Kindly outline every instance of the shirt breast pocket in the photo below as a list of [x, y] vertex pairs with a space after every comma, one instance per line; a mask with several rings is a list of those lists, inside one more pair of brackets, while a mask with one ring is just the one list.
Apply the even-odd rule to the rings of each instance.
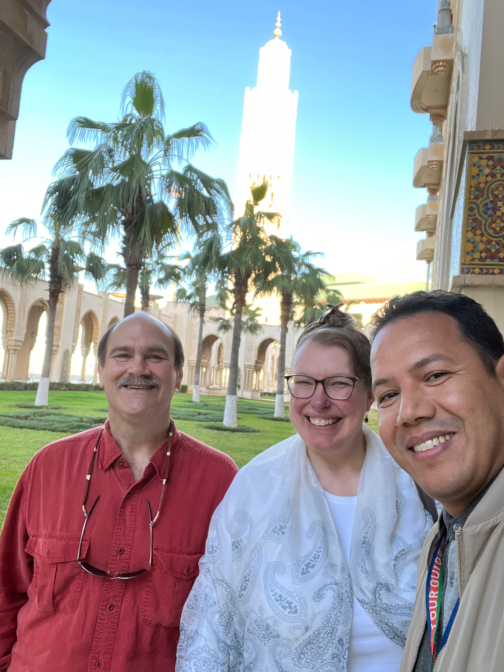
[[186, 554], [165, 552], [155, 549], [152, 568], [147, 577], [146, 591], [142, 609], [144, 622], [151, 626], [174, 627], [179, 627], [182, 610], [198, 573], [198, 561], [202, 554]]
[[[80, 600], [85, 573], [76, 561], [80, 537], [76, 535], [55, 535], [43, 534], [32, 536], [28, 542], [25, 549], [34, 559], [33, 585], [38, 611], [44, 613], [70, 613], [76, 610]], [[81, 559], [85, 558], [89, 544], [89, 537], [84, 537], [81, 551]]]

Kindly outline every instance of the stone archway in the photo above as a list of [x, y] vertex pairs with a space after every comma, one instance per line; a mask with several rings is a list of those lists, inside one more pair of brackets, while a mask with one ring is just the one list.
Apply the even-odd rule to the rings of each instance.
[[116, 324], [120, 321], [119, 317], [115, 316], [109, 321], [109, 322], [107, 326], [107, 330]]
[[0, 376], [5, 379], [9, 379], [9, 370], [12, 359], [14, 344], [13, 342], [16, 316], [15, 306], [12, 298], [9, 292], [4, 289], [0, 288], [0, 307], [2, 311], [2, 327], [1, 340], [3, 352], [2, 368], [0, 372]]
[[98, 318], [93, 310], [88, 310], [81, 319], [81, 348], [82, 362], [80, 380], [86, 382], [86, 371], [87, 359], [90, 353], [92, 345], [95, 359], [95, 364], [93, 374], [93, 382], [95, 385], [98, 379], [97, 364], [97, 356], [99, 329], [99, 323]]
[[272, 392], [276, 391], [276, 382], [278, 370], [278, 355], [280, 346], [277, 340], [271, 337], [265, 339], [259, 343], [253, 368], [250, 369], [248, 373], [252, 380], [246, 382], [251, 384], [251, 398], [260, 398], [261, 391], [265, 391]]
[[[29, 379], [30, 361], [31, 353], [37, 340], [39, 328], [40, 319], [43, 313], [49, 310], [47, 301], [42, 298], [38, 298], [30, 307], [28, 311], [24, 336], [21, 346], [17, 352], [14, 374], [14, 380], [25, 380]], [[42, 363], [41, 361], [38, 368], [42, 369]]]
[[200, 388], [208, 388], [219, 389], [222, 387], [224, 371], [223, 359], [224, 345], [222, 339], [217, 334], [209, 334], [203, 339], [202, 346], [202, 354], [200, 378]]

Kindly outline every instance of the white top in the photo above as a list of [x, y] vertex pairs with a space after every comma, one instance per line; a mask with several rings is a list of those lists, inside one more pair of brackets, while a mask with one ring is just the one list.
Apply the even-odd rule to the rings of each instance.
[[[374, 623], [354, 596], [353, 603], [353, 613], [347, 669], [348, 672], [394, 672], [399, 669], [403, 652], [402, 648], [388, 639]], [[357, 502], [357, 496], [351, 497], [336, 496], [325, 492], [347, 560], [349, 561], [354, 518]]]
[[[200, 572], [183, 609], [176, 672], [193, 672], [197, 669], [219, 672], [277, 672], [281, 670], [305, 672], [346, 672], [353, 622], [354, 596], [382, 633], [400, 647], [404, 645], [415, 598], [418, 557], [432, 519], [427, 517], [411, 477], [400, 469], [377, 436], [365, 426], [366, 454], [360, 476], [350, 548], [350, 563], [337, 530], [328, 500], [307, 456], [306, 446], [300, 436], [294, 436], [263, 452], [240, 470], [213, 516], [204, 555], [199, 562]], [[382, 657], [379, 669], [366, 663], [373, 656], [367, 652], [359, 669], [369, 672], [386, 667]], [[372, 651], [385, 649], [386, 643], [381, 639]], [[397, 666], [388, 666], [387, 672], [397, 672]]]

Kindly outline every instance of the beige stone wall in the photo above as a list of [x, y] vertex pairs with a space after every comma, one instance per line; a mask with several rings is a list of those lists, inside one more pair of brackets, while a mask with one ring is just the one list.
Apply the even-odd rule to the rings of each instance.
[[47, 37], [46, 30], [49, 24], [46, 17], [46, 10], [50, 0], [0, 0], [0, 159], [11, 159], [14, 140], [15, 124], [19, 114], [20, 101], [22, 82], [27, 71], [34, 63], [45, 58], [45, 54]]
[[[468, 192], [468, 152], [477, 141], [493, 142], [489, 149], [499, 157], [503, 155], [499, 144], [504, 141], [504, 42], [501, 29], [504, 25], [504, 2], [500, 0], [450, 0], [453, 16], [454, 38], [453, 59], [448, 104], [442, 130], [444, 145], [444, 159], [440, 187], [437, 196], [438, 213], [434, 235], [434, 256], [432, 264], [432, 287], [460, 291], [480, 301], [504, 331], [504, 268], [485, 266], [483, 256], [480, 268], [468, 268], [466, 262], [467, 246], [470, 239], [465, 227], [469, 227]], [[480, 244], [477, 235], [474, 245]]]

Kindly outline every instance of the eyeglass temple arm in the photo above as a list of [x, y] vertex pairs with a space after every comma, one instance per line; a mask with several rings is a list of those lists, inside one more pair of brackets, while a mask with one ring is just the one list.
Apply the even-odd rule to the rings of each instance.
[[[172, 441], [173, 435], [173, 430], [172, 426], [170, 426], [167, 450], [165, 464], [165, 469], [163, 478], [162, 487], [158, 509], [158, 510], [153, 520], [151, 516], [151, 529], [156, 522], [160, 514], [162, 504], [164, 497], [164, 493], [168, 475], [170, 461]], [[150, 510], [150, 504], [149, 506], [149, 512]]]
[[[86, 477], [86, 482], [82, 504], [82, 508], [85, 516], [90, 515], [86, 513], [85, 505], [89, 489], [90, 482], [93, 469], [99, 444], [102, 434], [104, 430], [102, 429], [97, 439], [95, 446], [94, 445], [93, 453], [89, 467]], [[94, 506], [97, 500], [95, 500]], [[90, 513], [92, 509], [92, 506], [91, 508]]]

